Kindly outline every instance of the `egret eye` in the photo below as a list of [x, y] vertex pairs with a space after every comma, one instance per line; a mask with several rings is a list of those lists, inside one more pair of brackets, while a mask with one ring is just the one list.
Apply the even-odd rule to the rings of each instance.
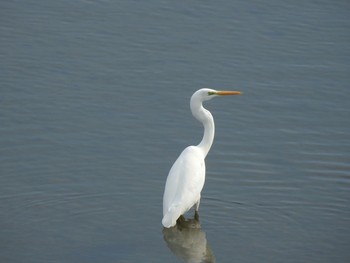
[[208, 94], [209, 96], [217, 94], [215, 92], [211, 91], [209, 91]]

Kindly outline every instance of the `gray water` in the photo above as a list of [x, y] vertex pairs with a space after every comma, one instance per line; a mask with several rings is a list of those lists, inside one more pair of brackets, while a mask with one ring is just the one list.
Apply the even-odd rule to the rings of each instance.
[[[0, 258], [1, 262], [281, 262], [349, 262], [350, 226], [350, 59], [350, 5], [348, 1], [233, 1], [229, 0], [215, 1], [83, 1], [28, 1], [0, 1], [0, 15]], [[161, 223], [163, 190], [168, 171], [182, 149], [201, 140], [202, 128], [192, 117], [189, 108], [189, 99], [193, 92], [202, 87], [243, 91], [243, 95], [212, 100], [205, 104], [216, 120], [216, 139], [207, 159], [207, 177], [200, 208], [201, 227], [163, 230]]]

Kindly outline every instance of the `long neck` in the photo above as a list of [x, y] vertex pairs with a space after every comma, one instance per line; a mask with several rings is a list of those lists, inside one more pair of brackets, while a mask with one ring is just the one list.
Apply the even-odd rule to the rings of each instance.
[[191, 101], [191, 110], [194, 117], [203, 124], [204, 129], [204, 133], [203, 137], [201, 141], [197, 146], [202, 149], [204, 156], [205, 157], [208, 153], [212, 145], [214, 139], [215, 131], [215, 126], [213, 118], [210, 112], [203, 107], [202, 102], [197, 101], [195, 100], [196, 101]]

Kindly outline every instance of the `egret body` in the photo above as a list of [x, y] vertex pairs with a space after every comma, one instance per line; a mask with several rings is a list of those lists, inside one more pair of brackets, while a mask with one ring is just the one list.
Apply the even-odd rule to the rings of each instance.
[[168, 228], [175, 225], [179, 217], [195, 206], [195, 220], [199, 219], [198, 211], [200, 202], [201, 193], [205, 180], [205, 158], [211, 147], [214, 139], [215, 129], [214, 121], [210, 112], [203, 107], [202, 103], [215, 97], [227, 95], [239, 95], [240, 91], [218, 91], [211, 89], [200, 89], [192, 95], [190, 103], [191, 112], [196, 119], [203, 124], [204, 130], [203, 138], [199, 144], [195, 146], [189, 146], [185, 148], [173, 165], [170, 170], [167, 178], [163, 198], [163, 216], [162, 223], [164, 227]]

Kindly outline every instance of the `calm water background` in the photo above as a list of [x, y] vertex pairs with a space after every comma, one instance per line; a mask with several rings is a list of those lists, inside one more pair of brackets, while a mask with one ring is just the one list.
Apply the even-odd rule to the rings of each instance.
[[46, 1], [28, 0], [24, 1], [1, 1], [0, 6], [0, 233], [0, 261], [5, 262], [181, 262], [181, 251], [176, 254], [167, 238], [171, 233], [162, 233], [161, 214], [163, 188], [169, 168], [184, 147], [200, 142], [203, 127], [192, 118], [189, 109], [189, 99], [193, 92], [202, 87], [241, 90], [245, 95], [212, 100], [205, 105], [213, 113], [217, 127], [215, 143], [207, 159], [207, 178], [200, 209], [202, 230], [195, 233], [179, 234], [178, 240], [199, 239], [201, 245], [193, 245], [194, 252], [208, 246], [212, 261], [221, 262], [350, 262], [350, 226], [350, 2], [341, 0], [297, 1], [102, 1]]

